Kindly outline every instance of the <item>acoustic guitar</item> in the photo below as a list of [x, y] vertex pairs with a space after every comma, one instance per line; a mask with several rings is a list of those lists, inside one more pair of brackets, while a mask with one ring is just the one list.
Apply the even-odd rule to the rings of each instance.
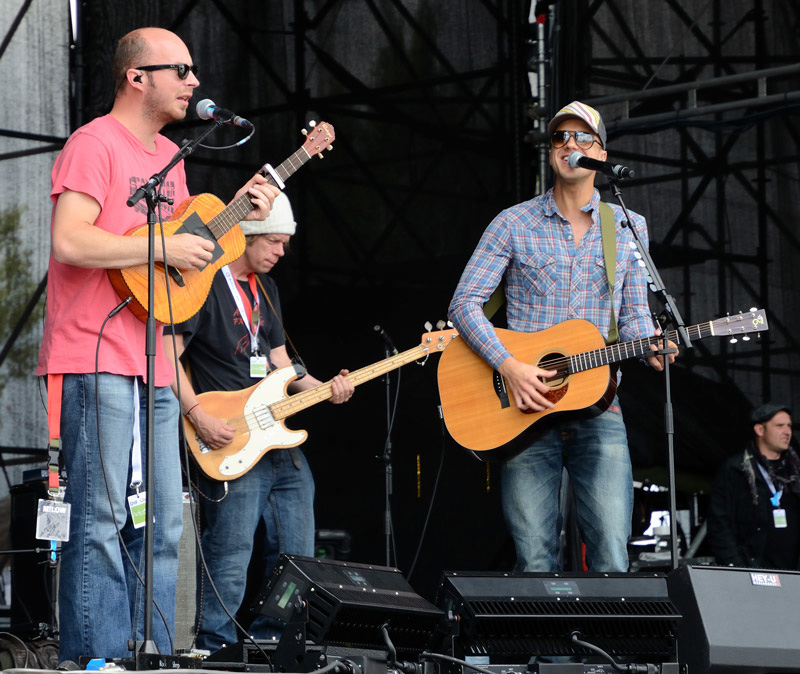
[[[556, 406], [540, 412], [526, 413], [518, 409], [503, 377], [470, 348], [463, 339], [456, 340], [442, 356], [438, 369], [438, 383], [445, 425], [454, 440], [482, 460], [503, 459], [521, 451], [535, 436], [537, 429], [546, 430], [547, 417], [561, 413], [581, 411], [588, 415], [598, 414], [607, 409], [615, 396], [617, 383], [615, 363], [649, 354], [651, 345], [662, 341], [664, 337], [649, 337], [606, 346], [603, 336], [592, 323], [581, 319], [570, 319], [540, 332], [526, 333], [496, 328], [497, 335], [509, 351], [519, 360], [536, 365], [545, 370], [556, 370], [557, 374], [546, 381], [551, 390], [544, 396]], [[764, 310], [752, 310], [686, 328], [691, 341], [712, 336], [728, 337], [769, 330]], [[678, 344], [679, 339], [676, 331], [669, 331], [668, 339]]]
[[[271, 372], [267, 377], [248, 389], [231, 392], [210, 391], [196, 396], [205, 411], [223, 420], [236, 430], [234, 439], [228, 446], [213, 450], [200, 438], [190, 420], [184, 417], [186, 439], [193, 457], [202, 471], [210, 478], [222, 481], [237, 479], [250, 470], [270, 450], [298, 446], [307, 439], [307, 431], [288, 429], [284, 423], [285, 418], [332, 397], [331, 381], [293, 395], [287, 395], [288, 385], [302, 373], [291, 365]], [[424, 333], [418, 346], [348, 374], [349, 380], [356, 386], [412, 362], [444, 350], [457, 336], [455, 329]]]
[[[184, 322], [200, 310], [208, 295], [214, 275], [219, 269], [240, 257], [245, 250], [245, 237], [238, 224], [253, 208], [247, 192], [226, 206], [212, 194], [201, 194], [186, 200], [174, 212], [173, 219], [163, 223], [164, 235], [192, 233], [203, 237], [215, 244], [212, 260], [201, 270], [179, 270], [156, 262], [154, 292], [154, 318], [164, 324]], [[258, 172], [275, 186], [281, 187], [272, 172], [282, 181], [286, 180], [311, 158], [330, 147], [335, 138], [334, 129], [329, 123], [321, 122], [309, 132], [303, 145], [275, 169], [264, 165]], [[142, 264], [122, 269], [112, 269], [107, 272], [113, 287], [121, 299], [133, 298], [128, 307], [140, 320], [146, 321], [148, 314], [148, 264]], [[126, 236], [148, 236], [148, 225], [127, 231]], [[167, 283], [172, 306], [172, 319], [169, 310]], [[155, 237], [160, 237], [161, 227], [156, 225]]]

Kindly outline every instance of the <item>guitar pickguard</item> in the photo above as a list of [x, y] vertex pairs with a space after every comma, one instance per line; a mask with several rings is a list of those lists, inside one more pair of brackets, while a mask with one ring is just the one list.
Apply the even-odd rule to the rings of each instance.
[[293, 367], [288, 367], [277, 370], [269, 375], [253, 392], [245, 404], [243, 416], [249, 430], [249, 438], [246, 443], [239, 451], [224, 457], [219, 466], [219, 473], [225, 478], [235, 478], [247, 472], [268, 450], [293, 447], [302, 443], [308, 435], [303, 430], [295, 431], [286, 428], [284, 424], [274, 418], [269, 406], [285, 398], [285, 388], [289, 381], [297, 377]]
[[212, 259], [201, 268], [200, 271], [210, 264], [214, 263], [224, 255], [224, 251], [214, 235], [203, 221], [196, 211], [188, 216], [174, 234], [188, 233], [200, 236], [213, 243], [215, 247], [212, 253]]

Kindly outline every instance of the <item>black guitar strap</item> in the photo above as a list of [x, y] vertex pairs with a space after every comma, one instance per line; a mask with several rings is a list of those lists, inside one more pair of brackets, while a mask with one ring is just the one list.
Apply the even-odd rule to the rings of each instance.
[[[277, 312], [258, 274], [255, 275], [257, 283], [268, 303], [274, 316], [281, 328], [296, 358], [299, 362], [303, 369], [308, 371], [298, 351], [287, 332], [283, 324], [280, 316]], [[299, 470], [302, 468], [302, 463], [296, 447], [288, 448], [294, 467]]]
[[307, 369], [303, 360], [285, 328], [283, 324], [280, 316], [277, 312], [258, 274], [256, 274], [255, 277], [258, 284], [271, 309], [274, 316], [280, 327], [296, 358], [304, 369]]

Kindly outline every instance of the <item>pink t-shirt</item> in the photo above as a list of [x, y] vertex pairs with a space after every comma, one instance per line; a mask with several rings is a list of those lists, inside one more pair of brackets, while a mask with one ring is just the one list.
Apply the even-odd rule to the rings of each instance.
[[[126, 200], [137, 188], [165, 166], [179, 149], [173, 142], [160, 135], [156, 138], [156, 151], [151, 152], [113, 116], [105, 115], [74, 131], [53, 166], [51, 198], [55, 207], [59, 195], [67, 190], [84, 193], [95, 199], [102, 208], [94, 225], [115, 234], [122, 234], [146, 223], [146, 205], [143, 199], [133, 208], [126, 206]], [[94, 373], [97, 339], [102, 322], [120, 300], [103, 269], [90, 269], [59, 263], [51, 255], [49, 263], [46, 318], [37, 374]], [[126, 308], [110, 319], [104, 329], [99, 351], [99, 371], [129, 376], [146, 376], [145, 325]], [[175, 200], [173, 205], [161, 204], [162, 220], [168, 220], [176, 207], [189, 196], [182, 162], [170, 171], [162, 185], [162, 194]], [[173, 369], [163, 352], [161, 336], [164, 327], [159, 324], [157, 329], [155, 375], [155, 386], [168, 386], [173, 379]]]

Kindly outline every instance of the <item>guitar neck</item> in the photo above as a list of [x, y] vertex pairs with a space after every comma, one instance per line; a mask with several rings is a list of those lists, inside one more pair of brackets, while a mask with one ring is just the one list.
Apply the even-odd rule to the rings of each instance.
[[[359, 385], [428, 355], [431, 349], [426, 345], [421, 344], [413, 348], [376, 363], [350, 373], [346, 376], [355, 386]], [[290, 396], [270, 405], [270, 409], [275, 420], [281, 420], [332, 397], [332, 387], [330, 381], [313, 388]]]
[[[651, 352], [650, 345], [657, 344], [663, 340], [664, 336], [651, 336], [644, 338], [614, 344], [603, 348], [574, 355], [567, 358], [569, 372], [579, 372], [645, 355]], [[700, 339], [714, 335], [713, 321], [686, 327], [690, 340]], [[678, 344], [679, 338], [677, 330], [667, 331], [667, 339]], [[542, 363], [543, 367], [547, 368], [547, 363]]]
[[[249, 193], [245, 192], [231, 203], [208, 223], [208, 228], [218, 240], [242, 220], [253, 209]], [[277, 167], [273, 169], [280, 179], [284, 182], [311, 158], [305, 149], [301, 147]], [[279, 187], [277, 182], [269, 171], [263, 168], [258, 172], [266, 178], [268, 182], [274, 186]]]

